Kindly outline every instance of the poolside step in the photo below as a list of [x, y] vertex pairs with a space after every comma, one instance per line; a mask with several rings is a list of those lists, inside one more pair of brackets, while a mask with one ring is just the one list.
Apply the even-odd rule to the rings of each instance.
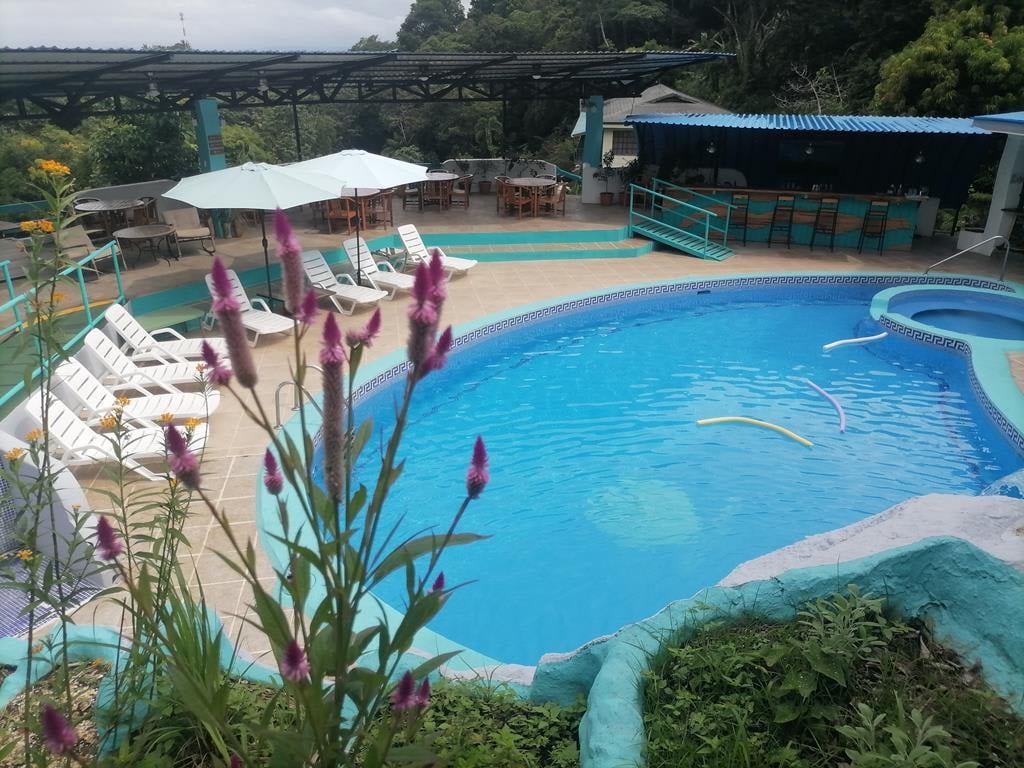
[[453, 245], [441, 245], [446, 254], [463, 258], [470, 258], [482, 261], [554, 260], [621, 258], [633, 258], [649, 252], [653, 249], [653, 244], [648, 240], [637, 238], [626, 238], [617, 240], [544, 243], [505, 243]]
[[734, 255], [732, 249], [724, 245], [706, 240], [702, 237], [667, 224], [657, 223], [650, 221], [643, 221], [632, 226], [633, 232], [700, 258], [722, 261]]

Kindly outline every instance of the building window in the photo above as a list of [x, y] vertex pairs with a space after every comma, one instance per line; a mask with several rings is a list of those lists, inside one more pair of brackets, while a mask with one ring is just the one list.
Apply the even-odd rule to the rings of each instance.
[[632, 128], [628, 130], [617, 130], [613, 132], [612, 143], [612, 151], [617, 156], [638, 156], [638, 148], [636, 135]]

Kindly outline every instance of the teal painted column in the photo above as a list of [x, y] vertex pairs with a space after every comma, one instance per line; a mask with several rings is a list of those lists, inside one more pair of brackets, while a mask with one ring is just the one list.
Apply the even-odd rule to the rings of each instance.
[[[224, 169], [226, 163], [217, 102], [213, 99], [205, 98], [195, 102], [194, 111], [200, 171], [204, 173]], [[211, 217], [216, 237], [223, 237], [225, 232], [226, 212], [216, 210]]]
[[583, 162], [594, 168], [600, 167], [602, 157], [603, 135], [603, 109], [604, 101], [602, 96], [591, 96], [587, 98], [586, 109], [586, 127], [583, 152]]
[[581, 199], [583, 203], [594, 204], [598, 203], [600, 192], [603, 188], [602, 184], [597, 182], [593, 177], [594, 172], [602, 166], [603, 134], [603, 118], [604, 100], [602, 96], [589, 96], [586, 101], [585, 112], [586, 122], [582, 157], [583, 161]]

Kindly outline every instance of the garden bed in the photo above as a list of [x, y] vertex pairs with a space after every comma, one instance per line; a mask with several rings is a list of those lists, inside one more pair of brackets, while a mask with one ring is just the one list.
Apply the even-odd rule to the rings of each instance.
[[885, 616], [882, 602], [852, 591], [809, 603], [793, 622], [772, 623], [755, 618], [728, 623], [706, 622], [684, 641], [669, 644], [652, 661], [643, 685], [648, 768], [681, 768], [711, 766], [792, 766], [796, 768], [912, 766], [1012, 768], [1024, 765], [1024, 721], [982, 683], [979, 669], [964, 665], [957, 655], [935, 642], [925, 625]]

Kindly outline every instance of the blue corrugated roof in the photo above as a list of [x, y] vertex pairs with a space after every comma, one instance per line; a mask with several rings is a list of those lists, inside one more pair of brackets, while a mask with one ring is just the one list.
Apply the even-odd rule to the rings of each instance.
[[628, 116], [625, 123], [639, 125], [661, 125], [687, 127], [727, 128], [773, 130], [847, 132], [866, 133], [961, 134], [988, 134], [987, 130], [973, 125], [970, 118], [875, 116], [789, 115], [786, 114], [641, 114]]
[[1005, 122], [1024, 125], [1024, 111], [975, 116], [972, 120], [983, 122]]

